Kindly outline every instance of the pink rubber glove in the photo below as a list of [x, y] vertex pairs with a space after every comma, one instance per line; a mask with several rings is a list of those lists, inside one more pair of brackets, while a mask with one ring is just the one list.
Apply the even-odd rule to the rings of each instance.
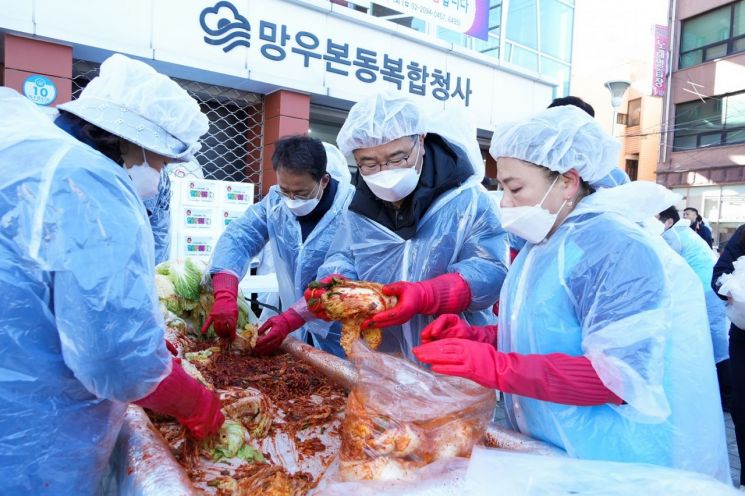
[[235, 340], [238, 316], [239, 314], [237, 302], [238, 292], [238, 278], [231, 274], [222, 272], [212, 275], [212, 281], [215, 300], [208, 317], [201, 330], [201, 334], [206, 334], [211, 324], [218, 336], [229, 341]]
[[276, 350], [290, 333], [298, 329], [304, 325], [306, 321], [293, 309], [289, 309], [279, 315], [270, 318], [257, 330], [259, 338], [254, 348], [254, 353], [261, 355], [268, 354]]
[[138, 405], [162, 414], [173, 416], [197, 439], [203, 439], [208, 436], [217, 433], [225, 420], [221, 410], [221, 405], [218, 397], [185, 372], [182, 367], [180, 359], [174, 358], [172, 364], [172, 371], [158, 386], [151, 394], [135, 402]]
[[456, 273], [449, 273], [432, 279], [414, 283], [401, 281], [384, 286], [382, 292], [388, 296], [396, 296], [398, 301], [395, 307], [377, 314], [363, 323], [363, 328], [385, 328], [405, 323], [418, 314], [430, 315], [448, 313], [458, 313], [466, 309], [471, 304], [471, 292], [468, 284], [463, 277]]
[[469, 340], [449, 338], [414, 347], [413, 352], [420, 361], [431, 364], [434, 372], [467, 378], [486, 387], [498, 389], [504, 392], [562, 404], [582, 406], [591, 406], [609, 403], [620, 405], [623, 401], [603, 384], [588, 359], [582, 356], [576, 357], [558, 353], [543, 355], [526, 355], [498, 352], [492, 345]]
[[449, 338], [458, 338], [490, 344], [496, 347], [497, 330], [497, 326], [471, 326], [454, 314], [446, 314], [439, 317], [423, 329], [420, 335], [422, 344], [444, 339]]

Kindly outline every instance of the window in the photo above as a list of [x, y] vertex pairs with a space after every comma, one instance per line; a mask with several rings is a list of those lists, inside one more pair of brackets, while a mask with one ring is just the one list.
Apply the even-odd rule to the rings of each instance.
[[705, 147], [727, 145], [745, 142], [745, 92], [728, 95], [711, 97], [705, 101], [697, 100], [676, 105], [673, 151], [678, 151]]
[[628, 117], [628, 115], [624, 113], [617, 113], [616, 118], [616, 123], [620, 125], [627, 125]]
[[512, 0], [506, 4], [508, 9], [506, 18], [504, 56], [503, 61], [555, 79], [559, 84], [555, 96], [568, 94], [571, 66], [571, 50], [574, 10], [573, 3], [566, 0]]
[[641, 104], [641, 98], [637, 99], [628, 101], [627, 118], [627, 126], [640, 126]]
[[745, 0], [740, 1], [718, 8], [682, 22], [679, 65], [681, 69], [745, 50]]

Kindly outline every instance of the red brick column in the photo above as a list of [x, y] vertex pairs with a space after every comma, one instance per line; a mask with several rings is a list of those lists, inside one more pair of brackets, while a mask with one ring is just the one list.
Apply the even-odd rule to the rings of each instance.
[[54, 82], [57, 90], [56, 99], [49, 105], [54, 106], [71, 100], [72, 86], [72, 47], [8, 34], [4, 34], [4, 54], [3, 85], [10, 87], [22, 93], [24, 81], [30, 76], [36, 74], [45, 76]]
[[270, 186], [276, 184], [276, 176], [272, 167], [271, 157], [274, 151], [274, 144], [282, 137], [292, 135], [306, 135], [309, 128], [310, 96], [285, 90], [280, 90], [266, 96], [264, 110], [264, 124], [262, 166], [262, 195], [267, 193]]

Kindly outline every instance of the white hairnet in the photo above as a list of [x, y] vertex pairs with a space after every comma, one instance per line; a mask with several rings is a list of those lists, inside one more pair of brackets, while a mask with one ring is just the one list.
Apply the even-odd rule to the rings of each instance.
[[405, 136], [420, 134], [425, 132], [421, 111], [418, 105], [406, 97], [393, 93], [385, 92], [375, 94], [361, 100], [352, 107], [337, 137], [337, 143], [339, 148], [344, 155], [350, 155], [354, 150], [378, 146]]
[[327, 163], [326, 170], [333, 178], [340, 182], [348, 183], [351, 182], [351, 174], [346, 159], [339, 149], [333, 145], [323, 141], [323, 145], [326, 153]]
[[208, 131], [209, 120], [201, 111], [198, 102], [175, 82], [143, 62], [134, 60], [119, 54], [114, 54], [102, 63], [99, 75], [86, 86], [78, 99], [58, 106], [59, 109], [67, 111], [105, 130], [152, 151], [171, 158], [189, 160], [200, 147], [199, 138]]
[[562, 173], [572, 169], [576, 169], [580, 176], [594, 188], [611, 187], [627, 182], [628, 176], [617, 168], [620, 145], [615, 139], [603, 131], [594, 119], [582, 110], [572, 106], [562, 106], [547, 109], [529, 118], [520, 121], [502, 124], [495, 129], [489, 153], [496, 159], [503, 157], [517, 158]]
[[458, 146], [465, 152], [474, 170], [474, 175], [480, 182], [484, 175], [484, 164], [476, 137], [475, 128], [465, 113], [455, 108], [441, 109], [427, 115], [420, 106], [407, 97], [396, 93], [382, 92], [370, 96], [361, 100], [352, 107], [337, 137], [337, 143], [340, 150], [344, 155], [351, 155], [354, 150], [382, 145], [402, 137], [426, 133], [438, 134], [449, 142]]

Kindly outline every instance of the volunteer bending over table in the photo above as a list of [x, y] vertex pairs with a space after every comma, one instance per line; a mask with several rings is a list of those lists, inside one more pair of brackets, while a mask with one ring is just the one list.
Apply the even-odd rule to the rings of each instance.
[[[153, 234], [139, 193], [138, 178], [126, 173], [133, 168], [156, 167], [150, 185], [157, 185], [159, 167], [169, 158], [189, 155], [197, 148], [199, 136], [207, 130], [207, 120], [196, 102], [181, 87], [145, 64], [116, 54], [101, 65], [101, 76], [87, 86], [97, 91], [98, 101], [66, 107], [91, 116], [82, 127], [89, 138], [109, 144], [109, 158], [56, 126], [32, 103], [9, 88], [0, 88], [0, 203], [0, 292], [3, 296], [0, 325], [0, 494], [101, 494], [101, 481], [129, 401], [177, 418], [198, 439], [216, 432], [224, 421], [217, 396], [188, 375], [167, 350], [155, 287]], [[134, 165], [145, 159], [151, 165]]]
[[508, 419], [513, 428], [566, 450], [571, 457], [649, 463], [701, 472], [730, 483], [724, 428], [703, 291], [694, 271], [658, 237], [643, 231], [634, 221], [616, 212], [622, 207], [634, 209], [637, 182], [611, 188], [619, 146], [585, 112], [572, 107], [551, 108], [523, 121], [497, 127], [489, 153], [497, 160], [497, 177], [505, 191], [501, 202], [503, 227], [528, 241], [509, 271], [500, 296], [499, 327], [471, 327], [454, 316], [443, 316], [422, 332], [422, 343], [413, 353], [437, 372], [465, 377], [504, 392]]
[[255, 352], [265, 354], [277, 349], [287, 335], [301, 328], [301, 338], [305, 339], [309, 331], [316, 347], [339, 356], [343, 353], [339, 343], [341, 326], [320, 321], [307, 322], [292, 306], [299, 300], [304, 308], [303, 290], [315, 279], [318, 269], [330, 251], [340, 222], [339, 218], [345, 213], [354, 191], [346, 159], [336, 147], [307, 136], [290, 136], [277, 141], [271, 163], [277, 174], [277, 185], [273, 186], [261, 202], [251, 206], [242, 217], [229, 225], [217, 244], [210, 268], [215, 296], [215, 303], [205, 324], [203, 332], [213, 325], [217, 334], [228, 341], [234, 339], [238, 314], [237, 299], [239, 282], [247, 273], [250, 260], [266, 246], [270, 247], [279, 285], [280, 299], [285, 312], [270, 318], [260, 327]]
[[[338, 136], [340, 151], [355, 158], [359, 168], [355, 192], [347, 213], [342, 217], [331, 252], [317, 274], [324, 279], [332, 275], [386, 284], [382, 292], [398, 297], [395, 308], [377, 314], [368, 326], [384, 328], [380, 351], [401, 353], [412, 358], [411, 348], [419, 343], [419, 333], [432, 319], [431, 315], [460, 312], [473, 324], [494, 323], [494, 316], [491, 311], [506, 273], [507, 235], [500, 225], [498, 215], [480, 182], [483, 177], [483, 164], [473, 128], [457, 116], [439, 115], [428, 118], [414, 102], [397, 94], [383, 93], [369, 96], [353, 106]], [[323, 313], [311, 306], [311, 312]]]

